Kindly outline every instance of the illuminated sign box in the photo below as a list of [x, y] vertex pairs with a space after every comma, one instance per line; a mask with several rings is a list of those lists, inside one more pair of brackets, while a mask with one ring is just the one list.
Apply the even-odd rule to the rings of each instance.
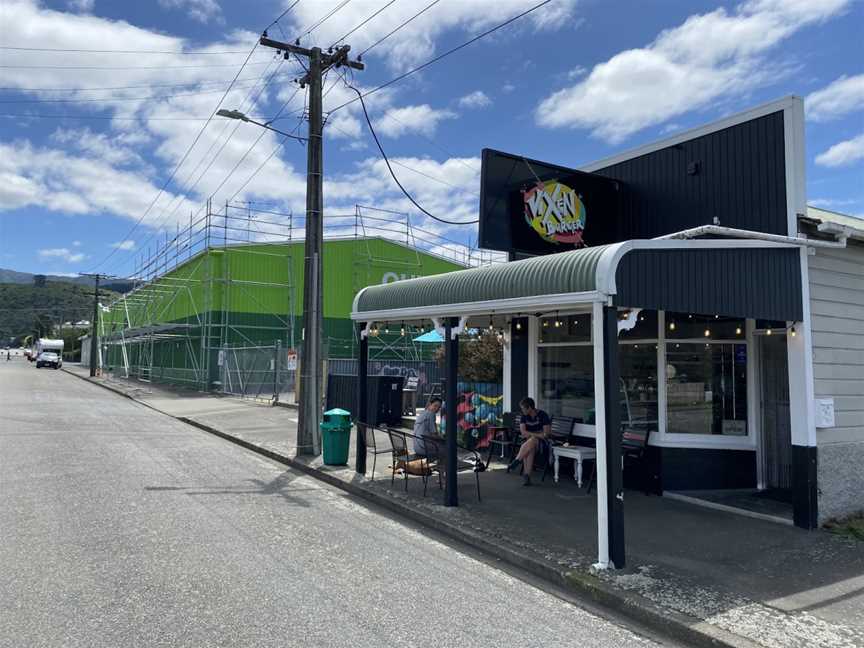
[[516, 253], [537, 255], [561, 252], [581, 247], [590, 247], [626, 239], [619, 227], [623, 187], [621, 183], [605, 177], [485, 148], [482, 153], [479, 237], [479, 247]]

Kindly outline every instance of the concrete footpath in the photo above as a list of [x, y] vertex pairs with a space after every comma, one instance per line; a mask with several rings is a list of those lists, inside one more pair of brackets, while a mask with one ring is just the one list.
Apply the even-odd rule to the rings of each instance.
[[585, 596], [610, 609], [692, 645], [788, 647], [864, 648], [864, 543], [822, 531], [808, 532], [779, 524], [706, 509], [670, 499], [626, 492], [627, 569], [596, 573], [590, 568], [596, 554], [595, 498], [564, 478], [556, 485], [550, 479], [533, 489], [521, 489], [500, 465], [480, 475], [483, 501], [477, 502], [471, 472], [460, 475], [460, 508], [442, 507], [436, 484], [424, 498], [419, 477], [392, 485], [386, 466], [390, 455], [380, 455], [374, 481], [356, 474], [351, 467], [322, 466], [321, 460], [296, 456], [296, 410], [224, 397], [177, 391], [152, 384], [106, 378], [90, 379], [85, 368], [67, 364], [66, 372], [92, 381], [158, 411], [253, 450], [422, 524], [517, 568]]

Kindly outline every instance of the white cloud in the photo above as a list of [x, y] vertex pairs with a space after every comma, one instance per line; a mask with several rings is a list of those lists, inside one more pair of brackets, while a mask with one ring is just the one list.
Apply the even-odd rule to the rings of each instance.
[[95, 6], [95, 0], [68, 0], [67, 4], [71, 10], [83, 13], [88, 13], [92, 12]]
[[462, 97], [457, 101], [460, 108], [482, 108], [491, 104], [491, 99], [480, 89]]
[[140, 135], [136, 137], [131, 134], [122, 133], [114, 135], [109, 135], [105, 133], [94, 133], [89, 128], [75, 129], [66, 129], [58, 128], [51, 136], [51, 140], [90, 155], [110, 164], [119, 166], [130, 165], [145, 166], [145, 162], [137, 152], [126, 143], [140, 141]]
[[111, 247], [117, 249], [127, 251], [136, 250], [136, 242], [133, 240], [128, 239], [111, 244]]
[[49, 249], [42, 249], [38, 250], [39, 257], [44, 259], [53, 258], [58, 258], [69, 263], [77, 263], [85, 259], [86, 255], [82, 253], [73, 253], [67, 248], [53, 248]]
[[805, 104], [806, 115], [809, 120], [818, 122], [831, 120], [860, 109], [864, 108], [864, 73], [852, 77], [842, 76], [827, 86], [810, 94], [806, 97]]
[[75, 247], [80, 247], [81, 245], [81, 241], [77, 240], [76, 240], [72, 242], [72, 245]]
[[188, 17], [194, 20], [205, 24], [213, 20], [220, 23], [224, 22], [221, 6], [214, 0], [158, 0], [159, 5], [166, 9], [179, 9], [185, 11]]
[[[436, 40], [446, 32], [459, 30], [473, 35], [522, 12], [527, 8], [525, 0], [496, 0], [492, 11], [488, 0], [458, 0], [458, 2], [444, 2], [434, 6], [400, 29], [373, 49], [363, 58], [377, 57], [393, 70], [406, 70], [432, 57], [436, 51]], [[352, 48], [352, 53], [359, 53], [401, 25], [429, 3], [401, 1], [392, 5], [347, 39]], [[368, 2], [348, 4], [314, 30], [314, 36], [318, 44], [327, 45], [339, 39], [368, 17], [384, 3], [380, 2], [377, 7]], [[572, 27], [572, 17], [578, 0], [555, 0], [518, 21], [509, 29], [531, 29], [538, 31]], [[289, 14], [288, 19], [293, 21], [289, 33], [302, 33], [339, 5], [343, 0], [317, 0], [313, 2], [300, 2]], [[498, 38], [506, 38], [506, 33], [498, 32]], [[300, 44], [311, 44], [307, 37]]]
[[[9, 144], [0, 143], [0, 204], [4, 210], [30, 206], [39, 206], [50, 210], [74, 214], [109, 213], [130, 218], [139, 218], [158, 190], [147, 178], [138, 173], [118, 169], [97, 158], [71, 155], [62, 151], [34, 147], [28, 142], [19, 141]], [[165, 193], [156, 206], [165, 206], [176, 197], [172, 193]], [[191, 207], [198, 204], [186, 201], [183, 213], [188, 214]], [[155, 209], [151, 214], [152, 219], [165, 214]]]
[[832, 146], [826, 151], [818, 155], [815, 159], [816, 164], [828, 167], [835, 167], [848, 166], [859, 160], [864, 159], [864, 133], [863, 133], [852, 139], [840, 142]]
[[503, 93], [508, 94], [509, 94], [516, 90], [516, 86], [512, 84], [508, 83], [507, 83], [503, 85], [501, 89]]
[[584, 66], [578, 65], [571, 69], [567, 73], [567, 78], [570, 80], [574, 80], [583, 76], [586, 74], [587, 70]]
[[831, 18], [844, 10], [850, 0], [750, 0], [739, 5], [731, 12], [722, 7], [709, 13], [691, 16], [680, 25], [662, 32], [646, 47], [623, 51], [594, 67], [585, 79], [550, 95], [539, 104], [535, 113], [536, 122], [541, 126], [589, 129], [593, 136], [615, 143], [640, 130], [756, 86], [771, 83], [784, 71], [781, 67], [769, 64], [765, 53], [806, 26]]
[[375, 126], [378, 133], [388, 137], [395, 138], [408, 133], [420, 133], [427, 136], [433, 135], [440, 121], [455, 118], [457, 113], [444, 109], [434, 109], [426, 103], [421, 105], [407, 106], [388, 110], [380, 121]]
[[819, 208], [834, 208], [853, 205], [863, 201], [851, 199], [813, 198], [815, 199], [808, 199], [808, 205]]

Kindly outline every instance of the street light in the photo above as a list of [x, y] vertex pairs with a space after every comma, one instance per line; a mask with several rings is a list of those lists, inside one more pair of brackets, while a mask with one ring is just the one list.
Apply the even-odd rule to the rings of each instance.
[[282, 131], [271, 126], [272, 120], [267, 122], [260, 122], [250, 118], [241, 111], [235, 110], [219, 109], [216, 114], [216, 115], [227, 118], [239, 120], [251, 123], [275, 132], [286, 137], [294, 139], [302, 142], [306, 142], [308, 138], [304, 138]]

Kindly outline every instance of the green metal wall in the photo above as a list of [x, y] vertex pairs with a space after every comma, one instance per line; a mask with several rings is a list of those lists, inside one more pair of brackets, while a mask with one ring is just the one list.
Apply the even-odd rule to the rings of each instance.
[[[195, 325], [187, 333], [197, 336], [208, 330], [206, 346], [237, 345], [266, 345], [280, 339], [285, 345], [300, 345], [302, 322], [304, 244], [300, 242], [285, 244], [254, 244], [212, 249], [193, 258], [132, 295], [124, 309], [123, 299], [112, 303], [109, 312], [101, 313], [104, 333], [176, 323]], [[396, 242], [380, 239], [351, 238], [324, 241], [324, 335], [331, 357], [347, 357], [353, 348], [345, 343], [353, 337], [350, 314], [355, 293], [366, 286], [463, 269], [460, 265]]]

